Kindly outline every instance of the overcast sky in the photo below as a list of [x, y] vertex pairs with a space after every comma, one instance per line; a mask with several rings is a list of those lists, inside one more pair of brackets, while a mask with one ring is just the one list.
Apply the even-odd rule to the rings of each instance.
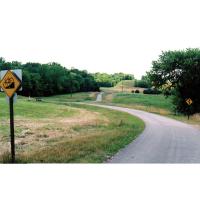
[[200, 7], [198, 1], [192, 0], [185, 1], [183, 0], [129, 0], [43, 0], [0, 0], [0, 57], [4, 57], [7, 61], [17, 60], [23, 63], [28, 61], [45, 63], [54, 61], [60, 63], [68, 68], [73, 67], [80, 69], [85, 69], [91, 72], [106, 72], [110, 73], [119, 72], [132, 73], [138, 78], [148, 70], [150, 69], [152, 60], [156, 60], [162, 50], [170, 50], [200, 47]]

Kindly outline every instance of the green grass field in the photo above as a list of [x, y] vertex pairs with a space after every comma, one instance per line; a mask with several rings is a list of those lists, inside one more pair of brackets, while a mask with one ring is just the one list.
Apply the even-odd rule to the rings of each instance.
[[174, 106], [172, 103], [172, 97], [170, 97], [166, 98], [165, 96], [161, 95], [152, 95], [140, 93], [139, 94], [131, 93], [113, 93], [105, 91], [105, 93], [103, 97], [103, 103], [108, 104], [137, 109], [166, 116], [182, 121], [187, 123], [199, 125], [200, 123], [200, 118], [199, 114], [194, 115], [190, 117], [190, 121], [186, 118], [188, 117], [174, 112]]
[[53, 102], [57, 102], [58, 101], [63, 103], [66, 102], [76, 102], [91, 101], [95, 101], [96, 99], [97, 93], [99, 92], [82, 92], [78, 93], [73, 93], [71, 97], [71, 94], [59, 95], [57, 95], [49, 97], [44, 97], [41, 99]]
[[[54, 103], [30, 101], [26, 98], [20, 97], [19, 98], [14, 106], [15, 112], [16, 158], [19, 163], [82, 163], [99, 163], [104, 161], [114, 154], [120, 149], [132, 141], [144, 128], [144, 123], [139, 119], [126, 113], [99, 108], [91, 106], [72, 104], [68, 103], [59, 99], [68, 99], [69, 95], [63, 96], [58, 96], [46, 98], [46, 101], [54, 99]], [[9, 130], [8, 105], [3, 94], [0, 94], [0, 107], [1, 111], [0, 116], [1, 121], [0, 132], [0, 162], [9, 162]], [[83, 98], [83, 94], [77, 94], [74, 96]]]
[[102, 123], [97, 121], [90, 125], [84, 126], [80, 125], [72, 128], [74, 132], [75, 130], [79, 136], [74, 138], [69, 139], [64, 137], [61, 141], [59, 138], [48, 142], [53, 145], [38, 151], [36, 151], [27, 155], [26, 153], [21, 156], [20, 162], [28, 162], [63, 163], [99, 163], [104, 161], [116, 153], [120, 149], [129, 144], [132, 140], [136, 138], [139, 133], [141, 133], [144, 128], [144, 123], [139, 119], [128, 114], [95, 107], [91, 106], [81, 105], [74, 104], [73, 106], [78, 108], [85, 109], [89, 111], [97, 113], [102, 116], [106, 117], [106, 122]]
[[173, 106], [170, 97], [166, 99], [163, 95], [151, 95], [137, 94], [123, 93], [119, 93], [113, 96], [115, 97], [112, 99], [112, 103], [128, 105], [135, 106], [135, 105], [142, 106], [148, 110], [148, 109], [153, 108], [161, 109], [172, 112], [173, 110]]

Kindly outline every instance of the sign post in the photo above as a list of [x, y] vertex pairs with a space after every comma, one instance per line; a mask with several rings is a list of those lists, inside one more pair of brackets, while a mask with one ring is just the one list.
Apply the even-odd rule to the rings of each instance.
[[193, 102], [191, 98], [189, 98], [185, 100], [189, 107], [188, 116], [188, 121], [190, 116], [191, 110], [191, 106]]
[[10, 117], [10, 133], [11, 151], [11, 162], [14, 163], [15, 163], [15, 143], [14, 126], [14, 116], [13, 101], [13, 97], [16, 91], [20, 88], [21, 84], [21, 81], [15, 73], [9, 70], [5, 73], [5, 74], [2, 80], [1, 81], [0, 85], [2, 89], [7, 95], [9, 97], [9, 101]]
[[14, 117], [13, 102], [13, 97], [10, 97], [9, 101], [10, 117], [10, 132], [11, 148], [11, 162], [14, 163], [15, 163], [15, 142], [14, 127]]

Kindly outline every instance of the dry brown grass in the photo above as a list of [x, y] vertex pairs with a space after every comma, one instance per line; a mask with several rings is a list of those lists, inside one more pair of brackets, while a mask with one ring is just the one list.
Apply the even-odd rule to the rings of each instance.
[[[27, 119], [20, 117], [15, 120], [16, 129], [19, 129], [15, 139], [16, 147], [18, 152], [33, 151], [37, 149], [48, 145], [49, 140], [61, 138], [74, 138], [80, 136], [80, 133], [74, 130], [74, 127], [79, 126], [85, 126], [98, 125], [102, 123], [106, 124], [110, 121], [106, 117], [101, 115], [97, 112], [93, 112], [82, 109], [77, 109], [79, 110], [78, 114], [70, 117], [44, 118], [46, 119]], [[4, 137], [0, 135], [0, 155], [9, 150], [9, 137]], [[9, 120], [2, 122], [9, 127]]]
[[0, 156], [1, 156], [6, 152], [7, 152], [10, 147], [9, 140], [4, 138], [3, 136], [0, 136]]
[[[49, 142], [38, 148], [34, 148], [33, 150], [29, 151], [27, 150], [20, 153], [18, 150], [17, 161], [23, 163], [66, 163], [72, 162], [79, 163], [86, 163], [103, 162], [133, 140], [144, 128], [144, 124], [141, 120], [126, 113], [116, 111], [112, 111], [107, 109], [99, 108], [92, 106], [88, 106], [79, 104], [81, 105], [73, 105], [75, 106], [82, 107], [87, 110], [87, 114], [91, 112], [96, 114], [90, 119], [93, 119], [93, 123], [89, 123], [85, 124], [85, 122], [82, 124], [76, 125], [69, 130], [68, 135], [64, 135], [60, 137], [50, 139]], [[49, 130], [53, 129], [50, 126]]]
[[195, 114], [191, 116], [190, 115], [189, 121], [187, 116], [178, 116], [180, 115], [177, 116], [173, 115], [175, 116], [170, 115], [170, 117], [171, 117], [184, 122], [187, 123], [188, 123], [199, 129], [200, 129], [200, 113], [196, 114]]
[[89, 94], [89, 98], [90, 97], [94, 99], [96, 99], [97, 96], [99, 92], [92, 92]]
[[192, 116], [192, 119], [199, 122], [200, 124], [200, 113], [198, 114], [196, 114]]
[[108, 94], [104, 94], [103, 99], [104, 102], [112, 102], [113, 97], [113, 93], [106, 93]]

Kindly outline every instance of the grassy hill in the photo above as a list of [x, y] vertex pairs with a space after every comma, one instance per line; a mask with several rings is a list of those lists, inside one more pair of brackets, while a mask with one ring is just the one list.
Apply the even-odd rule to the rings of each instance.
[[132, 80], [125, 80], [121, 81], [118, 83], [117, 84], [114, 88], [117, 89], [121, 89], [122, 87], [123, 84], [123, 88], [126, 89], [130, 90], [131, 89], [134, 87], [134, 82], [136, 81]]
[[136, 90], [137, 89], [141, 92], [143, 92], [144, 88], [134, 87], [135, 83], [135, 80], [125, 80], [121, 81], [118, 83], [117, 84], [115, 87], [102, 87], [101, 90], [108, 93], [113, 92], [111, 93], [122, 92], [122, 88], [123, 88], [123, 92], [126, 92], [131, 93], [132, 90]]
[[[16, 156], [17, 162], [24, 163], [53, 163], [66, 163], [70, 162], [74, 163], [86, 163], [103, 162], [133, 140], [144, 128], [144, 123], [139, 119], [126, 113], [90, 106], [67, 103], [71, 97], [68, 95], [61, 95], [45, 98], [46, 101], [38, 102], [33, 99], [30, 101], [24, 97], [19, 97], [17, 101], [14, 105], [15, 116]], [[0, 162], [9, 162], [9, 157], [10, 146], [9, 139], [9, 107], [5, 99], [5, 94], [0, 94], [0, 119], [1, 123], [0, 130]], [[73, 100], [82, 101], [83, 97], [88, 97], [89, 93], [85, 94], [81, 93], [73, 94]]]
[[123, 105], [137, 109], [141, 109], [146, 111], [161, 114], [170, 114], [172, 111], [173, 113], [173, 105], [171, 101], [171, 98], [166, 99], [163, 95], [149, 95], [139, 94], [121, 93], [117, 93], [119, 94], [115, 94], [112, 100], [112, 103]]

